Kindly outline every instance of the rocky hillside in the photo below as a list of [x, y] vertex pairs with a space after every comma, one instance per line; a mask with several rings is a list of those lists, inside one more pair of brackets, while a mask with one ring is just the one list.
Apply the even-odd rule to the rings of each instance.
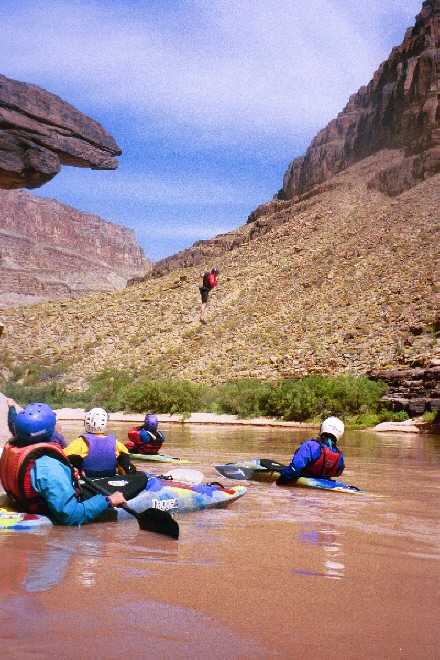
[[62, 165], [70, 165], [95, 169], [116, 169], [118, 165], [115, 156], [120, 155], [121, 151], [112, 137], [95, 121], [80, 112], [57, 96], [32, 84], [12, 80], [0, 75], [0, 188], [6, 189], [25, 188], [33, 189], [41, 186], [52, 179], [60, 170]]
[[137, 242], [133, 230], [103, 220], [98, 216], [82, 212], [53, 200], [38, 197], [23, 191], [0, 191], [0, 306], [26, 304], [47, 299], [51, 300], [89, 295], [104, 290], [112, 290], [123, 288], [130, 277], [151, 270], [151, 262], [146, 258], [142, 249]]
[[[401, 157], [401, 153], [381, 152], [334, 176], [331, 189], [324, 187], [298, 207], [278, 212], [278, 223], [251, 241], [246, 240], [222, 256], [220, 282], [208, 305], [208, 325], [198, 323], [200, 268], [193, 267], [133, 286], [123, 291], [88, 298], [6, 311], [4, 315], [5, 331], [0, 341], [3, 366], [34, 360], [41, 363], [67, 362], [65, 381], [76, 389], [90, 373], [108, 367], [159, 376], [214, 382], [253, 376], [265, 379], [302, 375], [315, 371], [334, 374], [346, 372], [362, 374], [378, 368], [427, 364], [440, 357], [434, 325], [437, 307], [436, 260], [438, 250], [440, 174], [393, 198], [367, 187], [368, 181], [383, 165]], [[241, 238], [253, 230], [250, 224], [236, 231]]]
[[[427, 161], [435, 163], [438, 131], [439, 0], [426, 1], [414, 27], [405, 37], [405, 45], [387, 77], [374, 76], [383, 82], [381, 93], [363, 92], [365, 115], [347, 112], [342, 123], [348, 130], [341, 138], [347, 159], [343, 167], [335, 167], [324, 180], [316, 179], [308, 189], [292, 189], [291, 199], [275, 199], [256, 210], [251, 222], [211, 241], [204, 241], [156, 265], [153, 276], [122, 291], [62, 302], [4, 311], [5, 330], [0, 340], [0, 366], [5, 374], [13, 365], [31, 361], [65, 365], [64, 381], [72, 388], [80, 388], [94, 371], [110, 367], [158, 377], [183, 378], [213, 383], [236, 378], [255, 377], [266, 379], [304, 375], [313, 372], [328, 374], [377, 372], [384, 369], [407, 368], [440, 364], [438, 304], [438, 238], [440, 226], [440, 176], [437, 165], [425, 167]], [[401, 91], [419, 99], [415, 105], [406, 104], [394, 129], [403, 130], [405, 117], [420, 128], [408, 142], [378, 137], [374, 153], [360, 152], [349, 159], [346, 141], [356, 127], [367, 126], [370, 137], [376, 130], [384, 136], [380, 121], [394, 121], [388, 112], [375, 112], [375, 101], [385, 100], [387, 83], [397, 113]], [[206, 327], [198, 323], [200, 273], [215, 264], [221, 269], [220, 282], [209, 301]], [[427, 64], [425, 50], [432, 52], [429, 94], [421, 88]], [[317, 164], [324, 162], [326, 152], [332, 162], [329, 131], [328, 149], [321, 149]], [[407, 183], [390, 190], [386, 181], [397, 181], [401, 176]], [[415, 106], [420, 108], [419, 118], [413, 122]], [[409, 68], [412, 59], [413, 76], [403, 75]], [[392, 75], [402, 75], [397, 84]], [[398, 54], [394, 48], [391, 60]]]

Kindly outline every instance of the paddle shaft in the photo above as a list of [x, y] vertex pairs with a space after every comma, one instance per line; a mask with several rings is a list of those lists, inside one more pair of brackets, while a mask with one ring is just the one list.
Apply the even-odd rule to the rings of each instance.
[[[110, 496], [113, 494], [108, 491], [101, 486], [97, 484], [87, 477], [86, 476], [82, 476], [83, 481], [98, 493], [106, 496]], [[137, 519], [139, 520], [139, 513], [134, 510], [126, 504], [120, 504], [119, 507], [122, 508]]]
[[[174, 539], [179, 539], [179, 525], [172, 517], [169, 512], [163, 511], [159, 508], [151, 507], [139, 513], [126, 504], [117, 505], [137, 519], [140, 529], [144, 531], [154, 532], [168, 536]], [[88, 478], [84, 476], [83, 478], [86, 484], [88, 484], [92, 490], [107, 496], [111, 496], [111, 493]]]

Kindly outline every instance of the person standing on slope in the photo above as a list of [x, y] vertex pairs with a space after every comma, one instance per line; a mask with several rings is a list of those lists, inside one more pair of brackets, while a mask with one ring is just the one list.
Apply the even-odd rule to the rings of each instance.
[[217, 268], [213, 268], [210, 272], [205, 272], [203, 276], [202, 286], [200, 287], [201, 299], [202, 300], [200, 314], [200, 321], [203, 325], [206, 323], [205, 318], [205, 311], [208, 300], [208, 295], [211, 290], [217, 285], [219, 272]]
[[276, 482], [279, 486], [290, 485], [301, 477], [326, 478], [338, 477], [342, 473], [345, 466], [343, 454], [336, 446], [337, 441], [341, 438], [345, 430], [344, 423], [334, 415], [321, 422], [320, 435], [316, 438], [302, 443], [295, 453], [290, 464], [281, 473]]

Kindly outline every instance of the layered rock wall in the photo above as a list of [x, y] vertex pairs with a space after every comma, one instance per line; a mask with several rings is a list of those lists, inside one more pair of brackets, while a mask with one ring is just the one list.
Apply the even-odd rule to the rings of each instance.
[[95, 169], [116, 169], [118, 165], [115, 157], [122, 152], [112, 137], [95, 121], [80, 112], [57, 96], [34, 85], [13, 80], [0, 75], [0, 188], [6, 189], [25, 188], [36, 188], [51, 180], [60, 170], [62, 165], [70, 165]]
[[372, 374], [373, 379], [384, 381], [390, 387], [390, 392], [383, 398], [393, 411], [404, 411], [408, 412], [410, 416], [415, 416], [420, 415], [427, 411], [439, 413], [440, 409], [440, 366], [431, 366], [427, 368], [423, 368], [399, 370], [389, 370], [377, 371]]
[[371, 184], [374, 188], [395, 195], [409, 188], [440, 170], [440, 0], [426, 0], [413, 28], [407, 30], [402, 45], [393, 49], [388, 59], [379, 67], [370, 83], [352, 96], [344, 110], [315, 137], [305, 154], [291, 163], [285, 175], [282, 190], [278, 195], [280, 199], [294, 199], [358, 161], [383, 149], [403, 149], [406, 155], [399, 167], [374, 178]]
[[66, 298], [124, 287], [130, 277], [151, 270], [151, 262], [146, 258], [131, 229], [102, 220], [99, 216], [82, 212], [53, 200], [37, 197], [23, 191], [0, 191], [0, 305], [25, 304], [46, 299]]

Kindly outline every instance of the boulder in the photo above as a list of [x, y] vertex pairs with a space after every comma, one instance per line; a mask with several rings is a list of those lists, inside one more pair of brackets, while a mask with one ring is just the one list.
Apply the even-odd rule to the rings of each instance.
[[60, 170], [62, 165], [114, 170], [119, 165], [115, 157], [121, 154], [121, 150], [113, 139], [100, 124], [85, 115], [59, 97], [32, 84], [16, 81], [0, 75], [0, 188], [8, 189], [25, 188], [31, 189], [38, 188], [52, 179]]

